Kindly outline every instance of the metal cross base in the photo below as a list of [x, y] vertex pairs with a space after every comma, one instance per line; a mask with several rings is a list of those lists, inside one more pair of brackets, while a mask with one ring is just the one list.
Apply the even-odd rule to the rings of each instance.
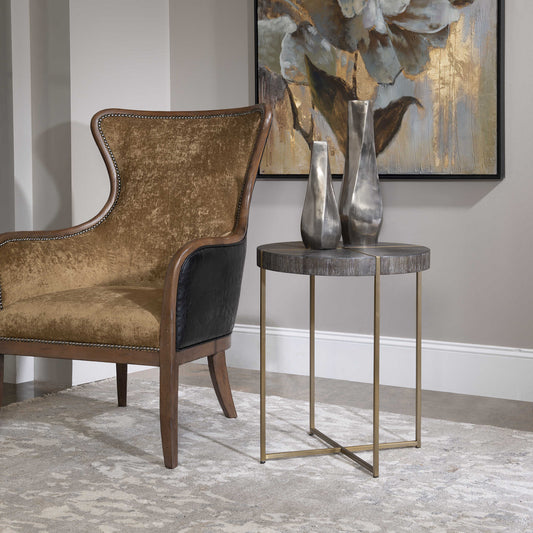
[[[265, 459], [260, 461], [263, 465], [266, 460], [291, 458], [311, 456], [336, 454], [341, 453], [370, 472], [375, 477], [379, 476], [378, 470], [372, 465], [353, 452], [373, 451], [374, 444], [366, 444], [350, 446], [342, 446], [316, 428], [311, 428], [309, 434], [317, 437], [331, 447], [272, 453], [265, 453]], [[383, 443], [379, 443], [378, 449], [389, 449], [413, 447], [420, 447], [415, 439], [414, 441], [399, 441]]]
[[[416, 272], [416, 393], [415, 440], [379, 443], [379, 384], [380, 336], [380, 257], [375, 257], [374, 294], [374, 360], [373, 383], [373, 443], [353, 446], [343, 446], [320, 431], [315, 426], [315, 276], [310, 274], [310, 394], [309, 398], [310, 410], [309, 425], [310, 429], [309, 434], [317, 437], [327, 444], [329, 448], [323, 448], [271, 453], [266, 453], [266, 270], [261, 267], [260, 308], [260, 462], [264, 464], [265, 460], [340, 453], [367, 469], [376, 479], [379, 475], [379, 450], [410, 447], [421, 448], [421, 272]], [[373, 460], [372, 465], [355, 454], [354, 452], [373, 451]]]

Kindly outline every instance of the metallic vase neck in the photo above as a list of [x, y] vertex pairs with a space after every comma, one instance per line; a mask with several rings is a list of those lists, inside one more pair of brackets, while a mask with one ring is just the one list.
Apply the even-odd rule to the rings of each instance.
[[340, 200], [340, 213], [343, 241], [345, 246], [376, 243], [382, 223], [383, 209], [375, 150], [372, 102], [355, 100], [348, 103], [348, 138], [345, 162], [345, 170], [342, 184]]

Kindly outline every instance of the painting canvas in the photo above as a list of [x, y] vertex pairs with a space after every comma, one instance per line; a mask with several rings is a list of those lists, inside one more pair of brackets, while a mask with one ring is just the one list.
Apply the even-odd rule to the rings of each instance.
[[303, 176], [309, 173], [310, 147], [313, 140], [328, 141], [332, 173], [343, 174], [346, 137], [347, 102], [354, 99], [373, 100], [376, 147], [380, 176], [394, 178], [501, 177], [501, 28], [502, 0], [256, 0], [257, 99], [270, 104], [274, 112], [273, 126], [260, 169], [261, 176]]

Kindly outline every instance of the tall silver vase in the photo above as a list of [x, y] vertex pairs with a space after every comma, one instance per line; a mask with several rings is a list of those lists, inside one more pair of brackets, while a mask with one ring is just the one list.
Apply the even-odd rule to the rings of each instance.
[[301, 231], [302, 239], [306, 247], [313, 249], [332, 249], [336, 248], [341, 236], [341, 227], [338, 207], [333, 187], [329, 162], [327, 141], [313, 141], [310, 172], [301, 219]]
[[342, 185], [339, 206], [344, 246], [373, 244], [377, 242], [382, 223], [383, 207], [377, 165], [375, 149], [372, 102], [355, 100], [348, 103], [348, 142], [345, 159], [345, 168]]

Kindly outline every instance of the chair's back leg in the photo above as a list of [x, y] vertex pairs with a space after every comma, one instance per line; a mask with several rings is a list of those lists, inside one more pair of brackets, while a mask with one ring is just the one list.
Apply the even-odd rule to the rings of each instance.
[[220, 352], [210, 356], [208, 356], [208, 364], [211, 378], [216, 395], [225, 416], [229, 418], [236, 418], [237, 415], [232, 396], [227, 370], [225, 352]]
[[3, 391], [4, 371], [4, 355], [0, 353], [0, 407], [2, 406], [3, 400]]
[[128, 371], [126, 363], [116, 363], [116, 379], [117, 387], [118, 407], [125, 407], [127, 404], [127, 381]]

